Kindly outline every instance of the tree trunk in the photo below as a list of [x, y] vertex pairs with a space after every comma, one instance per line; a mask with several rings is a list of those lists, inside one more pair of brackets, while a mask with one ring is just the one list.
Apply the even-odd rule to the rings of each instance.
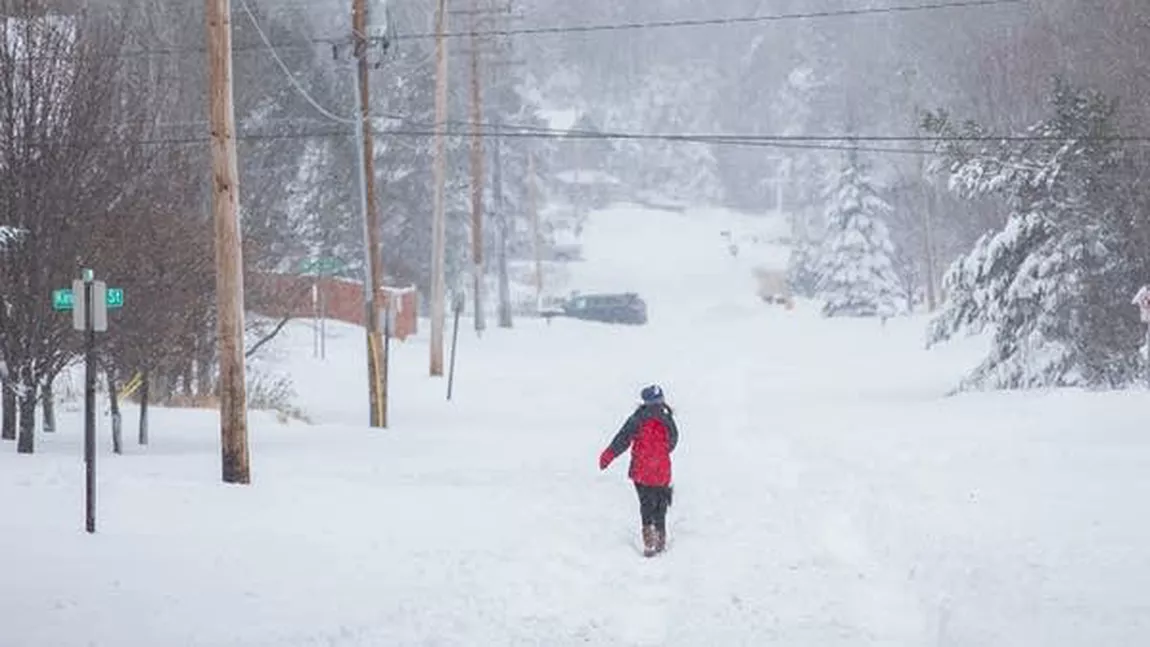
[[163, 404], [170, 404], [172, 397], [171, 378], [167, 372], [162, 371], [155, 374], [150, 386], [151, 390], [150, 396], [153, 401]]
[[3, 381], [2, 404], [2, 428], [0, 428], [0, 438], [7, 440], [15, 440], [17, 435], [17, 400], [13, 390], [14, 384], [11, 380]]
[[30, 454], [34, 452], [34, 442], [36, 423], [35, 417], [36, 411], [36, 390], [34, 386], [27, 386], [27, 391], [19, 397], [19, 422], [17, 452], [24, 454]]
[[121, 415], [120, 411], [115, 379], [115, 370], [110, 366], [106, 372], [108, 391], [110, 400], [112, 429], [113, 451], [116, 454], [122, 454], [123, 452]]
[[49, 380], [43, 388], [42, 409], [43, 407], [43, 431], [48, 434], [56, 431], [56, 420], [54, 404], [54, 390], [53, 386], [54, 380]]
[[145, 369], [141, 374], [140, 399], [139, 428], [138, 441], [140, 445], [147, 445], [149, 441], [148, 434], [148, 416], [149, 394], [149, 371]]
[[216, 385], [213, 384], [212, 375], [212, 362], [210, 358], [206, 357], [201, 357], [198, 361], [196, 367], [197, 374], [196, 379], [196, 395], [201, 398], [207, 398], [217, 394]]
[[197, 362], [193, 361], [187, 363], [182, 379], [184, 394], [193, 402], [199, 393], [200, 386], [197, 379], [196, 370]]

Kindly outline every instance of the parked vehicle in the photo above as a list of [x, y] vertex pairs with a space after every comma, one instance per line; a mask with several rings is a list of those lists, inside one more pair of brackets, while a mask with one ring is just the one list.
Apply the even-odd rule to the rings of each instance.
[[758, 285], [757, 294], [765, 303], [785, 306], [788, 310], [794, 308], [794, 299], [788, 284], [785, 270], [773, 270], [762, 268], [756, 268], [755, 275]]
[[575, 294], [557, 306], [544, 311], [543, 316], [549, 319], [555, 316], [564, 316], [583, 320], [632, 325], [642, 325], [647, 323], [648, 318], [647, 305], [636, 293], [620, 293], [618, 294]]

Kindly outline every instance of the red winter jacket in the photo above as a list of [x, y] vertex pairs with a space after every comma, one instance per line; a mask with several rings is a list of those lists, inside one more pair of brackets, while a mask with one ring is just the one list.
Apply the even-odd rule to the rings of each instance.
[[664, 487], [670, 485], [672, 479], [670, 454], [674, 451], [678, 441], [678, 430], [669, 407], [663, 404], [641, 405], [627, 420], [610, 444], [600, 456], [600, 468], [604, 469], [618, 456], [630, 448], [632, 457], [628, 476], [637, 484]]

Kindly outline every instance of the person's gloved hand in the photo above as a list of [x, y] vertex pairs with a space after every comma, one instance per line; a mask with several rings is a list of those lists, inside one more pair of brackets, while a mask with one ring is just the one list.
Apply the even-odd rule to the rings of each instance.
[[599, 466], [600, 470], [605, 470], [613, 460], [615, 457], [613, 453], [610, 448], [606, 448], [601, 454], [599, 458]]

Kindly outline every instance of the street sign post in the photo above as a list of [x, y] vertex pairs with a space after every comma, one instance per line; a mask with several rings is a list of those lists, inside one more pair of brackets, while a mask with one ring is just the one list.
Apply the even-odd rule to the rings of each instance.
[[458, 290], [454, 296], [452, 305], [454, 318], [451, 347], [450, 352], [450, 362], [448, 378], [447, 397], [448, 402], [452, 399], [454, 382], [454, 378], [456, 359], [456, 351], [460, 317], [465, 307], [465, 294], [463, 290]]
[[[95, 532], [96, 524], [95, 493], [96, 486], [95, 417], [96, 404], [95, 400], [96, 370], [95, 350], [96, 294], [93, 288], [94, 273], [90, 270], [85, 269], [82, 274], [82, 280], [73, 284], [73, 294], [83, 295], [82, 307], [73, 309], [84, 313], [80, 322], [85, 334], [85, 453], [86, 475], [86, 531], [91, 534]], [[104, 316], [106, 330], [106, 306]], [[74, 325], [78, 322], [74, 316]]]
[[314, 355], [322, 360], [326, 358], [326, 293], [320, 288], [319, 279], [325, 275], [331, 275], [345, 268], [346, 264], [341, 259], [334, 257], [318, 257], [314, 258], [301, 260], [298, 266], [298, 271], [302, 274], [313, 274], [316, 280], [313, 285], [312, 296], [314, 329]]
[[96, 385], [95, 333], [107, 331], [107, 310], [124, 307], [124, 291], [119, 288], [107, 288], [104, 282], [94, 280], [94, 271], [85, 268], [80, 279], [73, 281], [72, 287], [54, 290], [52, 294], [53, 309], [57, 311], [72, 311], [73, 328], [85, 334], [85, 430], [84, 443], [85, 481], [85, 525], [88, 533], [94, 533], [96, 521], [95, 497], [96, 481], [95, 423], [96, 415], [95, 389]]

